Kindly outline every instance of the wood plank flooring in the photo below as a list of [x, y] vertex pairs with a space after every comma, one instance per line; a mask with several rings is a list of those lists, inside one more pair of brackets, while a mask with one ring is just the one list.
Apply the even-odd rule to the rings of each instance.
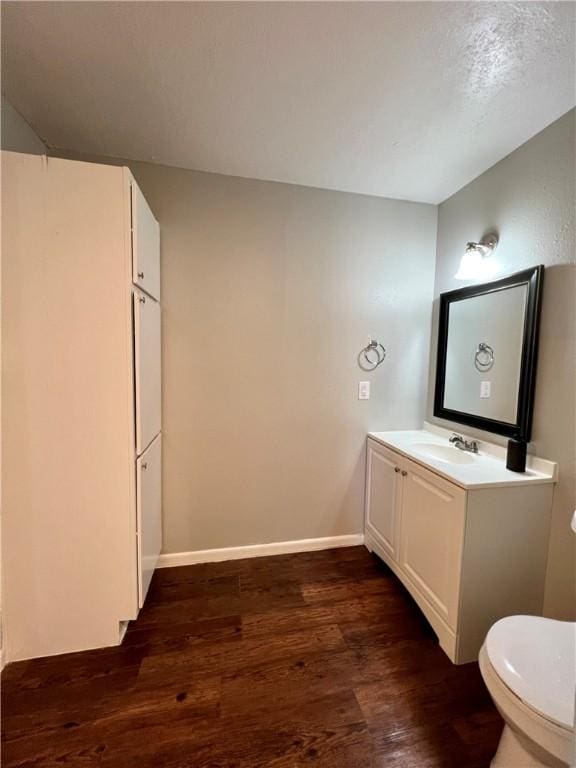
[[3, 768], [62, 768], [94, 766], [121, 768], [398, 768], [487, 768], [496, 747], [502, 726], [475, 664], [457, 667], [449, 662], [415, 604], [391, 572], [362, 547], [157, 570], [140, 618], [130, 626], [121, 647], [18, 663], [5, 668], [2, 679]]

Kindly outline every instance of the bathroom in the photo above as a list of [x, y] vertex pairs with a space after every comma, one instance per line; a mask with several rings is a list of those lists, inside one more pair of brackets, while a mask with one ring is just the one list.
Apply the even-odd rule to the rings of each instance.
[[[573, 764], [573, 697], [570, 693], [576, 606], [575, 464], [576, 388], [575, 3], [393, 2], [48, 2], [2, 2], [2, 765], [223, 766], [350, 766], [494, 768]], [[512, 335], [507, 322], [495, 338], [473, 338], [461, 381], [494, 382], [503, 345], [516, 366], [505, 382], [519, 412], [487, 424], [498, 387], [465, 410], [450, 403], [449, 392], [467, 393], [450, 370], [451, 312], [479, 287], [492, 283], [479, 297], [506, 296], [520, 282], [526, 295]], [[507, 644], [541, 636], [526, 648], [528, 669], [538, 667], [541, 651], [565, 664], [516, 691], [497, 666]], [[138, 435], [138, 364], [151, 399], [149, 437]], [[486, 635], [497, 620], [525, 614], [528, 624], [498, 624], [491, 657], [478, 664]], [[409, 502], [426, 483], [446, 505], [425, 500], [409, 525]], [[409, 530], [427, 559], [414, 568], [405, 558]], [[150, 504], [142, 506], [144, 475], [157, 471]], [[155, 353], [133, 344], [144, 327]], [[150, 547], [145, 565], [140, 549], [143, 529]], [[144, 268], [132, 261], [142, 243]]]

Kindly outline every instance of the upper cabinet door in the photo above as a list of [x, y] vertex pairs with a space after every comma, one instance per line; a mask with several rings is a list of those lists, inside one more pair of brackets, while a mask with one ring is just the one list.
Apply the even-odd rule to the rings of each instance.
[[137, 456], [141, 454], [161, 430], [161, 309], [159, 303], [142, 293], [134, 292], [134, 332], [135, 378], [136, 430], [136, 448]]
[[131, 187], [132, 221], [132, 260], [133, 282], [143, 290], [156, 299], [160, 300], [160, 233], [159, 226], [148, 204], [136, 183], [132, 180]]

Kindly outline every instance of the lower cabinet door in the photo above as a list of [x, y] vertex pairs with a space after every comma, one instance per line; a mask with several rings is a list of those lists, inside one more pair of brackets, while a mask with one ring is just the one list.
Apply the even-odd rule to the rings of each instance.
[[390, 557], [397, 561], [398, 558], [399, 524], [400, 505], [402, 490], [400, 462], [403, 458], [377, 443], [368, 439], [367, 448], [366, 497], [365, 524], [368, 531]]
[[404, 468], [401, 519], [400, 566], [414, 586], [451, 628], [456, 629], [461, 563], [464, 534], [466, 492], [459, 487], [441, 478], [407, 459]]
[[145, 452], [136, 461], [137, 483], [137, 531], [139, 608], [143, 605], [162, 546], [161, 497], [161, 436], [159, 433]]

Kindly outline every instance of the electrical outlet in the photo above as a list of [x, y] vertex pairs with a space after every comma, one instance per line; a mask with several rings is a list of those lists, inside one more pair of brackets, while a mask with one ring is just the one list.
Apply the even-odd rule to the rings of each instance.
[[358, 384], [358, 400], [366, 400], [370, 399], [370, 381], [360, 381]]
[[480, 388], [480, 399], [486, 399], [491, 397], [491, 381], [482, 381]]

